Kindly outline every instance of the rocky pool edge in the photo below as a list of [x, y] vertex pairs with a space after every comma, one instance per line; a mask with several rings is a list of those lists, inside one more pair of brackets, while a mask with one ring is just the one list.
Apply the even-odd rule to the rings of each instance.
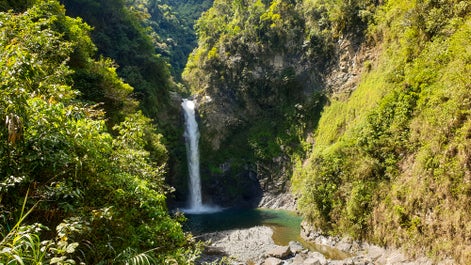
[[447, 259], [437, 263], [425, 257], [410, 259], [400, 251], [395, 249], [387, 249], [370, 244], [352, 240], [348, 238], [333, 237], [324, 235], [313, 230], [303, 223], [301, 230], [301, 237], [308, 242], [320, 245], [331, 247], [350, 254], [348, 257], [338, 260], [329, 259], [321, 253], [307, 248], [301, 243], [296, 241], [292, 241], [286, 246], [280, 246], [275, 244], [272, 238], [273, 231], [270, 227], [264, 226], [258, 226], [246, 229], [236, 229], [203, 234], [198, 237], [200, 240], [207, 241], [208, 245], [203, 253], [202, 257], [197, 262], [197, 264], [220, 264], [221, 259], [226, 261], [222, 264], [241, 265], [374, 265], [378, 264], [391, 265], [431, 265], [435, 264], [444, 265], [450, 265], [455, 264], [453, 260]]

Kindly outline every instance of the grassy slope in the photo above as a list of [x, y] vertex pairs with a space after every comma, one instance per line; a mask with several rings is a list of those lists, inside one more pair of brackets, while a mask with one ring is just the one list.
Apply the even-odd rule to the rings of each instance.
[[469, 5], [461, 0], [439, 6], [430, 2], [422, 3], [394, 1], [379, 9], [373, 36], [378, 37], [382, 52], [370, 71], [364, 74], [358, 87], [348, 99], [340, 100], [332, 99], [330, 105], [325, 107], [316, 133], [314, 150], [306, 164], [293, 175], [293, 186], [301, 196], [299, 205], [306, 218], [318, 227], [336, 233], [347, 234], [359, 238], [365, 238], [381, 244], [405, 247], [412, 254], [426, 254], [438, 259], [448, 256], [454, 257], [457, 262], [465, 264], [471, 262], [471, 214], [469, 206], [471, 202], [471, 170], [470, 166], [471, 144], [470, 94], [471, 74], [471, 20], [469, 16]]

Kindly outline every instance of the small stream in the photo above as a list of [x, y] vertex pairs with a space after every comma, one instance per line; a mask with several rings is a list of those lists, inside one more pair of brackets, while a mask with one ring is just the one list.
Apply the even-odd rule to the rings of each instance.
[[333, 248], [319, 245], [304, 241], [300, 236], [300, 226], [302, 219], [294, 213], [289, 211], [259, 208], [255, 209], [227, 209], [216, 213], [200, 214], [186, 214], [188, 220], [185, 229], [196, 235], [213, 232], [237, 229], [245, 229], [257, 226], [269, 226], [273, 231], [272, 239], [276, 245], [287, 245], [291, 241], [296, 241], [301, 242], [304, 246], [312, 251], [321, 252], [327, 259], [343, 259], [348, 257], [348, 254]]

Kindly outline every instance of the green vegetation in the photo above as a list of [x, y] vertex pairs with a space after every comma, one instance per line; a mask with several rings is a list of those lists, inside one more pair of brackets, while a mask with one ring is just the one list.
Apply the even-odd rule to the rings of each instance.
[[[97, 1], [70, 0], [61, 2], [65, 5], [68, 15], [81, 18], [92, 27], [91, 36], [97, 47], [97, 54], [112, 59], [116, 65], [111, 65], [122, 79], [134, 88], [131, 96], [145, 115], [150, 117], [164, 136], [164, 140], [169, 152], [168, 172], [167, 177], [169, 182], [182, 190], [180, 183], [186, 178], [186, 155], [181, 136], [183, 134], [178, 97], [175, 93], [188, 94], [187, 89], [175, 82], [181, 80], [181, 72], [189, 54], [196, 45], [196, 39], [193, 27], [195, 17], [210, 6], [211, 0], [200, 1], [115, 0]], [[95, 75], [97, 69], [90, 68], [76, 72], [76, 89], [82, 91], [83, 98], [98, 102], [104, 102], [107, 113], [120, 102], [114, 102], [114, 97], [119, 96], [97, 91], [93, 87], [101, 86], [100, 82], [108, 82]], [[113, 120], [123, 119], [118, 115]]]
[[[184, 197], [184, 151], [177, 93], [191, 93], [198, 99], [202, 137], [203, 175], [206, 188], [228, 204], [236, 197], [251, 196], [248, 186], [255, 172], [265, 191], [276, 192], [291, 190], [298, 196], [298, 208], [307, 221], [326, 233], [343, 235], [387, 246], [402, 247], [411, 255], [426, 255], [438, 260], [449, 256], [462, 265], [471, 263], [471, 139], [471, 4], [462, 0], [386, 1], [360, 0], [236, 0], [194, 0], [190, 1], [142, 0], [70, 0], [60, 5], [58, 0], [0, 1], [0, 211], [0, 263], [19, 264], [44, 263], [71, 264], [83, 262], [89, 264], [192, 264], [200, 249], [182, 229], [182, 216], [169, 216], [165, 198], [172, 189], [165, 182], [178, 184], [177, 197]], [[178, 83], [181, 71], [187, 88]], [[197, 42], [198, 47], [191, 53], [183, 70], [188, 55]], [[350, 90], [341, 87], [351, 80]]]
[[467, 164], [469, 144], [468, 133], [470, 120], [469, 92], [471, 80], [470, 69], [470, 5], [463, 1], [429, 1], [413, 3], [400, 1], [390, 1], [376, 11], [374, 23], [369, 26], [369, 37], [378, 40], [377, 44], [382, 46], [382, 53], [369, 72], [363, 74], [360, 84], [350, 97], [344, 100], [333, 99], [330, 106], [326, 106], [316, 131], [315, 145], [307, 164], [295, 172], [293, 184], [300, 197], [299, 206], [305, 217], [317, 227], [333, 233], [344, 234], [389, 246], [404, 247], [412, 254], [425, 254], [437, 259], [452, 255], [459, 264], [468, 264], [471, 259], [469, 246], [471, 187], [469, 183], [470, 168]]
[[[115, 60], [124, 69], [119, 69], [120, 73], [127, 82], [134, 86], [145, 101], [148, 96], [152, 97], [149, 102], [144, 101], [144, 107], [154, 114], [152, 106], [155, 102], [164, 103], [166, 89], [175, 90], [174, 84], [165, 82], [170, 71], [176, 80], [181, 80], [181, 75], [189, 54], [197, 46], [195, 32], [193, 28], [196, 19], [212, 5], [212, 0], [175, 1], [169, 0], [130, 0], [108, 1], [86, 1], [75, 0], [62, 2], [67, 8], [68, 14], [81, 17], [89, 24], [93, 26], [92, 38], [98, 47], [100, 53]], [[162, 64], [163, 58], [170, 63], [171, 67]]]
[[64, 7], [54, 0], [44, 0], [13, 11], [0, 13], [0, 120], [0, 207], [1, 211], [0, 232], [3, 238], [0, 244], [0, 263], [15, 264], [46, 262], [52, 264], [75, 264], [81, 262], [88, 264], [108, 263], [145, 264], [155, 263], [164, 264], [179, 262], [190, 263], [197, 252], [188, 236], [182, 231], [181, 220], [170, 216], [166, 206], [166, 193], [171, 189], [163, 182], [167, 152], [155, 127], [136, 107], [136, 102], [129, 97], [133, 88], [118, 78], [112, 62], [105, 58], [94, 59], [95, 47], [89, 36], [90, 28], [79, 19], [67, 18]]
[[144, 24], [148, 27], [152, 29], [152, 35], [153, 41], [158, 53], [163, 55], [169, 62], [172, 67], [172, 73], [176, 80], [181, 80], [181, 74], [186, 64], [188, 56], [197, 45], [194, 24], [201, 14], [212, 6], [212, 0], [192, 0], [188, 1], [160, 0], [128, 0], [127, 4], [131, 10], [138, 12], [139, 16], [143, 18]]
[[152, 39], [142, 24], [142, 20], [127, 8], [124, 0], [88, 1], [71, 0], [73, 1], [62, 1], [67, 9], [67, 14], [74, 17], [80, 17], [95, 29], [91, 33], [92, 38], [98, 49], [98, 53], [113, 60], [120, 66], [117, 71], [122, 78], [135, 89], [133, 97], [139, 101], [143, 112], [147, 115], [153, 117], [161, 117], [166, 115], [169, 108], [169, 92], [178, 90], [177, 85], [171, 80], [169, 67], [161, 56], [155, 52], [155, 48]]
[[212, 7], [197, 21], [196, 30], [199, 40], [199, 47], [191, 54], [183, 75], [184, 79], [195, 95], [204, 101], [205, 97], [215, 98], [207, 104], [202, 104], [199, 110], [202, 118], [208, 120], [202, 128], [202, 146], [203, 168], [207, 168], [217, 175], [221, 164], [229, 162], [232, 171], [223, 178], [231, 178], [231, 184], [239, 181], [236, 176], [243, 170], [255, 171], [259, 177], [278, 180], [287, 184], [279, 190], [286, 190], [293, 162], [302, 158], [306, 152], [304, 142], [307, 133], [314, 125], [320, 113], [319, 108], [325, 98], [318, 89], [322, 68], [320, 61], [326, 60], [332, 52], [329, 45], [323, 41], [322, 32], [310, 32], [308, 36], [305, 20], [294, 1], [215, 1]]
[[[319, 0], [289, 1], [230, 1], [216, 0], [212, 8], [202, 15], [196, 26], [200, 46], [190, 56], [183, 76], [192, 91], [202, 101], [200, 109], [203, 127], [205, 166], [218, 175], [219, 165], [230, 161], [234, 173], [248, 167], [256, 171], [263, 183], [273, 183], [272, 191], [284, 185], [294, 169], [291, 180], [293, 189], [299, 198], [299, 209], [309, 222], [328, 233], [345, 235], [385, 245], [405, 248], [412, 255], [427, 255], [433, 258], [453, 257], [460, 264], [471, 263], [470, 220], [471, 187], [469, 162], [470, 90], [470, 16], [471, 6], [467, 1], [451, 0], [408, 1], [361, 1]], [[353, 92], [332, 90], [332, 76], [342, 60], [345, 41], [350, 43], [351, 52], [360, 57], [369, 52], [360, 75]], [[320, 94], [328, 100], [310, 100]], [[321, 113], [319, 103], [326, 103]]]

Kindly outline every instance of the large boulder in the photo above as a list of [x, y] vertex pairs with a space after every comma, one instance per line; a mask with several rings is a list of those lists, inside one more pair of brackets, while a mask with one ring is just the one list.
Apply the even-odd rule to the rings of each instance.
[[292, 254], [297, 254], [301, 252], [305, 249], [301, 243], [296, 241], [290, 241], [289, 243], [289, 247]]
[[318, 252], [309, 252], [308, 257], [309, 258], [305, 261], [305, 265], [324, 265], [328, 263], [327, 260], [323, 254]]
[[291, 254], [290, 247], [288, 246], [277, 246], [267, 252], [266, 251], [266, 256], [271, 257], [279, 258], [280, 259], [284, 259], [290, 256]]

